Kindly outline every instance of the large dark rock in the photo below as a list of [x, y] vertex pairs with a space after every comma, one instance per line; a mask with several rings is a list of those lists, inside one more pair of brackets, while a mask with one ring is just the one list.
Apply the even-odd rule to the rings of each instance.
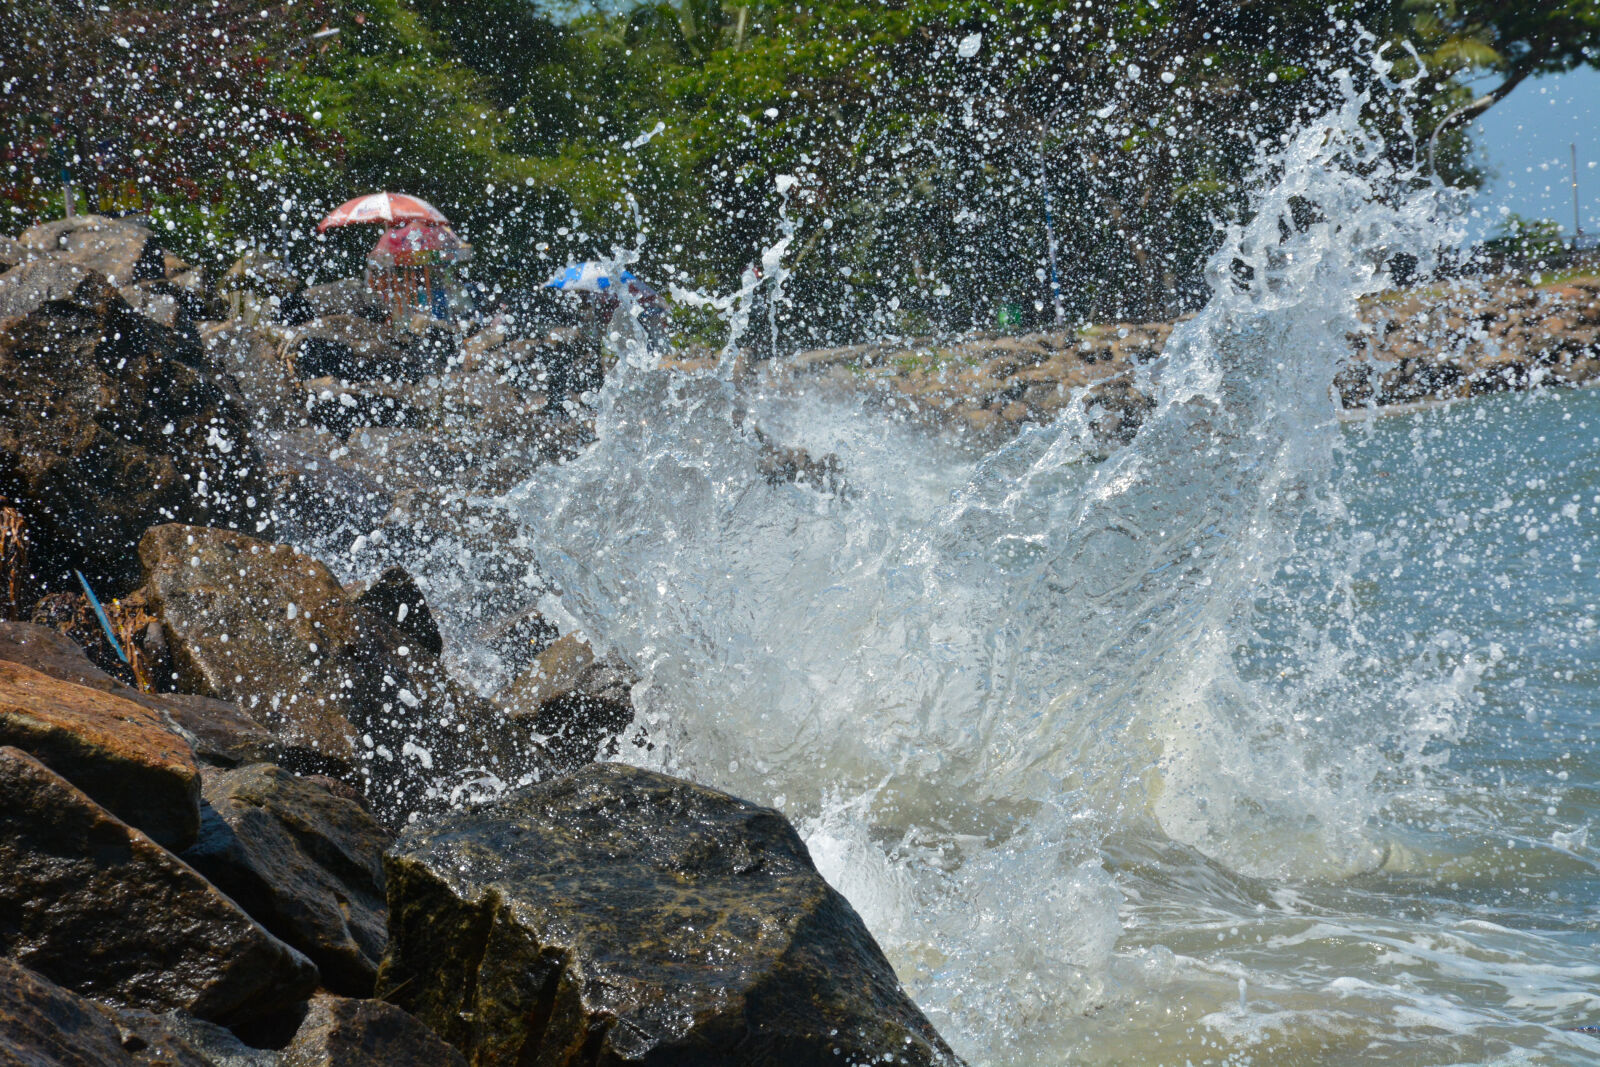
[[231, 406], [223, 389], [202, 370], [199, 349], [178, 334], [136, 314], [100, 274], [58, 258], [42, 258], [0, 275], [0, 491], [27, 519], [32, 568], [47, 585], [75, 586], [70, 570], [80, 568], [103, 595], [130, 590], [139, 576], [134, 546], [147, 526], [171, 520], [257, 527], [258, 466], [243, 417]]
[[387, 1002], [320, 995], [311, 1000], [303, 1023], [283, 1052], [282, 1067], [468, 1067], [462, 1055], [408, 1013]]
[[800, 838], [780, 813], [652, 772], [607, 763], [524, 789], [489, 806], [407, 830], [389, 858], [390, 944], [379, 978], [379, 994], [413, 1013], [464, 1052], [472, 1064], [740, 1064], [954, 1063], [952, 1053], [902, 989], [890, 965], [849, 904], [818, 875]]
[[107, 692], [65, 682], [13, 662], [0, 659], [0, 744], [20, 747], [89, 794], [98, 803], [165, 846], [179, 850], [194, 842], [199, 828], [199, 774], [191, 747], [150, 709]]
[[9, 1065], [59, 1065], [63, 1067], [111, 1067], [134, 1064], [133, 1056], [124, 1048], [112, 1011], [77, 996], [11, 961], [0, 958], [0, 1062]]
[[331, 793], [327, 787], [265, 764], [229, 770], [208, 770], [204, 782], [205, 805], [199, 842], [182, 857], [278, 937], [304, 953], [318, 965], [326, 988], [353, 996], [369, 996], [386, 940], [382, 854], [391, 837], [359, 804]]
[[14, 748], [0, 748], [0, 871], [0, 952], [75, 992], [124, 1006], [161, 1011], [176, 1009], [227, 1025], [272, 1015], [304, 999], [317, 984], [317, 970], [309, 960], [275, 938], [191, 868], [118, 819], [38, 761]]
[[201, 1053], [161, 1017], [139, 1012], [121, 1012], [85, 999], [10, 960], [0, 959], [0, 1063], [10, 1067], [135, 1067], [139, 1064], [166, 1067], [218, 1067], [216, 1060]]
[[271, 761], [280, 748], [272, 734], [234, 704], [191, 694], [139, 691], [106, 673], [88, 659], [81, 646], [49, 627], [17, 622], [0, 622], [0, 659], [18, 663], [53, 678], [109, 693], [147, 708], [187, 741], [197, 760], [225, 766]]
[[317, 753], [319, 760], [289, 760], [290, 770], [320, 769], [359, 782], [382, 819], [391, 823], [418, 809], [472, 755], [469, 750], [488, 746], [477, 726], [494, 725], [480, 701], [455, 686], [442, 669], [419, 606], [401, 619], [398, 605], [420, 600], [409, 580], [386, 575], [365, 598], [348, 594], [324, 565], [287, 546], [270, 544], [227, 531], [169, 525], [150, 529], [138, 549], [147, 580], [141, 595], [164, 625], [175, 669], [185, 690], [237, 703], [274, 732], [282, 744]]

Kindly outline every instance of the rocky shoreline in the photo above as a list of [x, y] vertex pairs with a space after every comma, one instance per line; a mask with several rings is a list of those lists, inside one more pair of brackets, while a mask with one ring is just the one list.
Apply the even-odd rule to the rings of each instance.
[[[480, 335], [458, 348], [449, 336], [395, 332], [364, 315], [359, 291], [310, 291], [265, 264], [244, 262], [214, 291], [139, 224], [87, 216], [0, 242], [0, 613], [0, 1062], [33, 1064], [336, 1065], [956, 1063], [848, 903], [819, 876], [800, 838], [780, 813], [655, 773], [592, 762], [603, 747], [629, 743], [632, 677], [525, 608], [527, 594], [477, 606], [474, 639], [497, 651], [497, 684], [464, 684], [444, 662], [445, 640], [423, 589], [383, 550], [462, 538], [510, 546], [503, 520], [470, 501], [583, 444], [584, 421], [547, 402], [538, 378], [563, 339]], [[367, 542], [368, 578], [344, 582], [320, 560], [276, 539], [284, 533]], [[80, 581], [103, 594], [104, 624]]]
[[[650, 738], [633, 724], [632, 675], [527, 607], [539, 591], [537, 567], [489, 499], [592, 439], [581, 410], [547, 390], [554, 361], [585, 359], [573, 336], [486, 329], [466, 339], [381, 325], [351, 282], [307, 288], [268, 261], [243, 260], [213, 286], [138, 223], [85, 216], [0, 241], [0, 823], [0, 1061], [29, 1063], [243, 1065], [956, 1062], [848, 903], [824, 881], [781, 813], [662, 775], [593, 760]], [[888, 410], [984, 440], [1082, 404], [1109, 447], [1129, 438], [1150, 406], [1131, 372], [1158, 356], [1171, 326], [1155, 324], [936, 345], [870, 346], [802, 354], [766, 372], [865, 392]], [[1496, 282], [1469, 317], [1421, 291], [1374, 303], [1340, 391], [1349, 405], [1392, 403], [1600, 379], [1600, 280], [1581, 277], [1545, 287]], [[482, 596], [448, 611], [399, 561], [470, 549]], [[767, 479], [832, 485], [849, 474], [752, 430]], [[348, 546], [321, 560], [286, 542]], [[451, 646], [486, 649], [484, 660], [451, 659]]]
[[[942, 343], [873, 344], [806, 352], [771, 368], [774, 375], [798, 381], [821, 382], [869, 396], [885, 409], [992, 446], [1027, 425], [1053, 421], [1074, 401], [1086, 407], [1092, 432], [1110, 448], [1129, 440], [1153, 402], [1137, 388], [1135, 369], [1160, 357], [1174, 323], [1121, 323], [1070, 331], [1052, 331]], [[1352, 360], [1335, 385], [1346, 409], [1446, 400], [1544, 386], [1578, 386], [1600, 381], [1600, 264], [1589, 271], [1547, 282], [1516, 275], [1385, 294], [1362, 307], [1365, 331], [1351, 338]]]

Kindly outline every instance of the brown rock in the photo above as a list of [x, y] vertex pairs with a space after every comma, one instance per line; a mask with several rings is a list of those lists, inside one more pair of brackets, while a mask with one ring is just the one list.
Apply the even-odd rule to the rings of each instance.
[[[167, 258], [150, 230], [143, 223], [89, 214], [42, 224], [25, 231], [19, 239], [23, 245], [39, 252], [54, 253], [54, 257], [89, 269], [105, 276], [114, 286], [126, 286], [140, 281], [165, 277], [167, 273]], [[178, 270], [186, 270], [188, 266], [178, 261]]]
[[128, 285], [119, 288], [119, 293], [135, 313], [164, 327], [176, 329], [192, 325], [192, 321], [185, 313], [177, 298], [169, 293], [142, 285], [138, 286]]
[[493, 698], [511, 720], [538, 735], [559, 769], [570, 769], [595, 760], [598, 748], [624, 730], [635, 717], [630, 695], [635, 679], [621, 664], [597, 661], [589, 644], [570, 633], [550, 643], [511, 684]]
[[262, 722], [283, 742], [318, 754], [336, 766], [351, 768], [358, 760], [356, 734], [348, 713], [353, 711], [349, 672], [341, 663], [341, 651], [356, 639], [341, 586], [324, 565], [288, 546], [265, 543], [235, 532], [172, 524], [151, 528], [140, 541], [139, 552], [150, 610], [163, 622], [181, 689], [237, 703]]
[[244, 292], [282, 297], [298, 294], [304, 290], [306, 284], [277, 259], [261, 253], [248, 253], [233, 263], [218, 282], [218, 291], [229, 294]]
[[467, 1067], [462, 1055], [407, 1012], [387, 1002], [320, 995], [312, 999], [305, 1018], [290, 1044], [283, 1050], [282, 1067]]
[[197, 760], [229, 766], [241, 763], [270, 761], [278, 750], [274, 737], [255, 720], [228, 702], [187, 694], [142, 692], [111, 676], [90, 661], [80, 646], [53, 629], [38, 625], [0, 622], [0, 660], [9, 660], [55, 678], [122, 697], [151, 710], [188, 742]]
[[0, 868], [8, 873], [0, 883], [0, 952], [78, 993], [130, 1007], [161, 1011], [177, 1009], [227, 1025], [273, 1014], [306, 997], [317, 982], [317, 971], [310, 961], [268, 933], [192, 869], [98, 805], [44, 765], [16, 748], [0, 748]]
[[283, 744], [257, 720], [232, 703], [192, 694], [162, 693], [158, 694], [140, 694], [130, 698], [154, 710], [187, 739], [197, 758], [204, 763], [225, 767], [266, 761], [278, 758], [314, 758], [313, 753], [295, 746]]
[[0, 744], [21, 748], [79, 787], [114, 814], [167, 847], [181, 849], [194, 842], [199, 826], [199, 775], [191, 747], [150, 710], [114, 694], [62, 681], [15, 663], [0, 660]]
[[406, 631], [398, 607], [418, 597], [408, 579], [383, 578], [367, 603], [349, 596], [325, 566], [287, 546], [275, 545], [226, 531], [172, 525], [152, 528], [139, 545], [150, 611], [162, 620], [181, 689], [235, 702], [269, 728], [285, 747], [317, 757], [289, 760], [291, 771], [318, 770], [357, 780], [383, 820], [391, 823], [418, 809], [467, 758], [462, 749], [483, 743], [464, 721], [483, 712], [475, 698], [454, 686], [424, 641]]
[[353, 996], [369, 996], [386, 940], [382, 854], [391, 837], [359, 804], [333, 794], [327, 787], [263, 763], [232, 770], [207, 770], [204, 781], [205, 806], [199, 842], [182, 857], [272, 932], [316, 962], [327, 989]]
[[4, 235], [0, 235], [0, 273], [10, 269], [27, 261], [38, 253], [23, 245], [15, 239]]

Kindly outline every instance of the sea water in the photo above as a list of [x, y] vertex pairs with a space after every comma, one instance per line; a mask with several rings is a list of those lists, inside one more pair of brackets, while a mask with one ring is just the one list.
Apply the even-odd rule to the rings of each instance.
[[[821, 870], [851, 899], [941, 1033], [972, 1063], [1575, 1063], [1600, 1058], [1600, 1040], [1572, 1030], [1600, 1018], [1590, 826], [1598, 771], [1586, 723], [1596, 698], [1600, 404], [1594, 392], [1497, 397], [1403, 415], [1340, 417], [1331, 382], [1349, 355], [1357, 302], [1384, 286], [1383, 263], [1398, 251], [1426, 257], [1450, 233], [1450, 198], [1418, 174], [1391, 170], [1354, 93], [1263, 161], [1250, 219], [1230, 227], [1211, 268], [1215, 298], [1139, 376], [1157, 405], [1132, 445], [1102, 456], [1082, 407], [987, 454], [780, 374], [672, 371], [633, 345], [596, 399], [596, 444], [500, 499], [550, 588], [543, 608], [636, 671], [638, 719], [620, 755], [779, 807], [799, 825]], [[762, 476], [772, 442], [836, 458], [840, 479], [790, 482]], [[473, 593], [439, 556], [417, 564], [431, 591]]]

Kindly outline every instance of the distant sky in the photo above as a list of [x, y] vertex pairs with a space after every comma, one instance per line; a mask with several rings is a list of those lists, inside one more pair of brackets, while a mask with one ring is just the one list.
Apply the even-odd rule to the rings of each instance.
[[1480, 149], [1479, 159], [1490, 176], [1474, 201], [1474, 217], [1469, 221], [1469, 241], [1491, 235], [1499, 224], [1501, 207], [1528, 218], [1556, 219], [1565, 235], [1572, 233], [1573, 205], [1570, 178], [1570, 144], [1577, 143], [1581, 221], [1585, 234], [1600, 233], [1600, 71], [1582, 68], [1562, 75], [1526, 81], [1475, 123], [1474, 134]]

